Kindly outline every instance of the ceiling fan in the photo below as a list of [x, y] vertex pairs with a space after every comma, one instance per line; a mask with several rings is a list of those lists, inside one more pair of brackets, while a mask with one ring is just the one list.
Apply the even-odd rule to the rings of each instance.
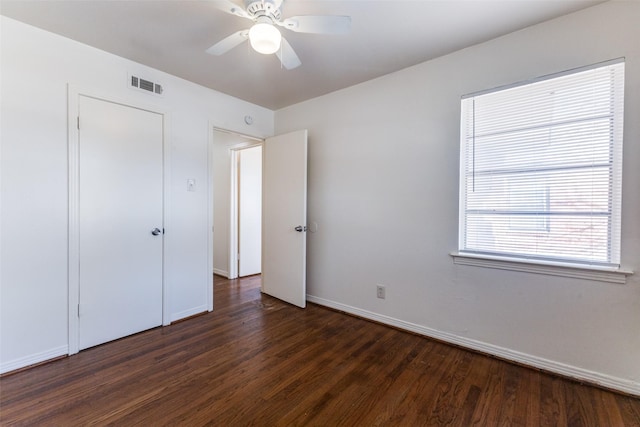
[[351, 20], [350, 16], [318, 16], [310, 15], [290, 17], [282, 20], [281, 7], [283, 0], [244, 0], [245, 9], [229, 0], [217, 0], [213, 3], [220, 9], [228, 13], [254, 21], [253, 26], [249, 29], [238, 31], [223, 39], [206, 50], [207, 53], [218, 56], [224, 54], [248, 39], [253, 49], [262, 54], [276, 54], [286, 69], [293, 69], [301, 65], [301, 61], [291, 46], [281, 34], [277, 26], [296, 32], [318, 34], [346, 34], [350, 31]]

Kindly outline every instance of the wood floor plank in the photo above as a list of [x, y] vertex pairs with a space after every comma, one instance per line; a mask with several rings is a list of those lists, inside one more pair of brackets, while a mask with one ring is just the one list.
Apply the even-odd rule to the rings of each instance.
[[567, 425], [566, 397], [562, 388], [564, 381], [555, 377], [544, 375], [541, 379], [541, 383], [540, 394], [541, 398], [540, 403], [540, 417], [541, 425], [553, 425], [561, 427]]
[[[523, 395], [526, 400], [526, 416], [524, 418], [524, 425], [528, 427], [536, 427], [541, 425], [540, 416], [541, 411], [540, 406], [541, 395], [540, 392], [540, 379], [542, 375], [539, 371], [531, 370], [527, 375], [529, 379], [528, 381], [527, 388], [530, 392], [526, 394], [519, 393], [519, 397]], [[525, 405], [522, 401], [522, 396], [518, 406]]]
[[260, 275], [237, 280], [215, 278], [213, 311], [167, 327], [158, 328], [82, 351], [77, 355], [0, 378], [0, 425], [84, 426], [88, 425], [203, 426], [431, 426], [640, 426], [640, 400], [584, 385], [421, 337], [311, 304], [302, 310], [260, 293]]

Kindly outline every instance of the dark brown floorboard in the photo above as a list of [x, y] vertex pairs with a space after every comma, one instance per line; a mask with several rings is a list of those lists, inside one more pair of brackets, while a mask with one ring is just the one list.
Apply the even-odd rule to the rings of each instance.
[[259, 293], [260, 275], [231, 281], [216, 276], [214, 312], [82, 351], [77, 355], [0, 378], [0, 425], [84, 426], [91, 425], [199, 426], [203, 425], [242, 426], [640, 426], [640, 399], [624, 396], [515, 365], [310, 304], [304, 311]]

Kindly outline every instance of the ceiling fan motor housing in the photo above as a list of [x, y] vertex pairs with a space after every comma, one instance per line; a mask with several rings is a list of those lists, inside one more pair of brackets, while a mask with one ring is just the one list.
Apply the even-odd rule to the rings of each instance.
[[250, 18], [256, 19], [265, 16], [275, 21], [280, 21], [281, 15], [280, 7], [282, 3], [282, 0], [245, 0], [245, 4], [247, 13], [252, 17]]

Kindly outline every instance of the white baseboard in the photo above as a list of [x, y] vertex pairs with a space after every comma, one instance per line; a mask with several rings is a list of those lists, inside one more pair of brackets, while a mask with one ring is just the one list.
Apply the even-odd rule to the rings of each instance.
[[229, 278], [229, 273], [228, 271], [215, 268], [213, 270], [214, 274], [228, 278]]
[[68, 355], [68, 346], [66, 345], [41, 352], [3, 363], [0, 363], [0, 374], [2, 374], [43, 362], [62, 356]]
[[[69, 354], [68, 346], [66, 345], [20, 358], [8, 362], [0, 363], [0, 374], [2, 374], [33, 365], [53, 359], [61, 356], [65, 356]], [[206, 304], [195, 308], [176, 313], [171, 314], [171, 322], [175, 321], [194, 315], [202, 313], [207, 311]]]
[[501, 347], [430, 328], [383, 315], [307, 294], [307, 301], [361, 317], [429, 337], [511, 361], [543, 370], [610, 389], [633, 395], [640, 396], [640, 382], [620, 378], [592, 371]]
[[170, 316], [170, 321], [173, 322], [198, 314], [203, 313], [208, 311], [208, 309], [206, 305], [201, 305], [203, 306], [196, 307], [191, 309], [176, 313], [172, 313]]

